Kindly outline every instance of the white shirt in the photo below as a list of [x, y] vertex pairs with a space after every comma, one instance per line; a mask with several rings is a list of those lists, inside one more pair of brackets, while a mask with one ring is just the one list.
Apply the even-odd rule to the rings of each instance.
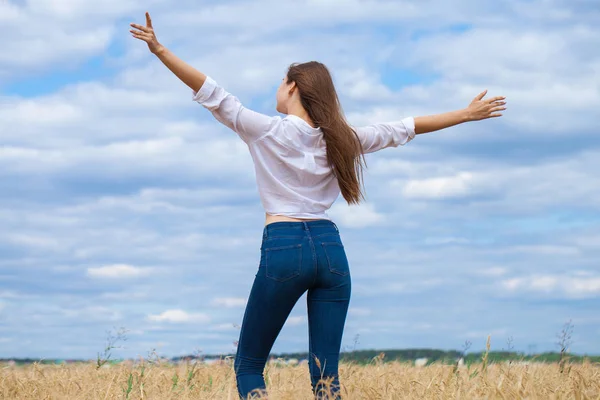
[[[314, 128], [297, 116], [289, 115], [284, 118], [277, 116], [268, 116], [245, 108], [237, 98], [226, 91], [209, 76], [199, 91], [193, 94], [193, 100], [210, 110], [216, 119], [237, 133], [248, 146], [254, 163], [259, 194], [266, 213], [302, 219], [331, 219], [326, 212], [332, 205], [340, 193], [338, 182], [327, 162], [325, 142], [321, 128]], [[365, 153], [370, 153], [384, 148], [404, 145], [415, 137], [414, 118], [409, 117], [396, 122], [379, 123], [355, 129]]]

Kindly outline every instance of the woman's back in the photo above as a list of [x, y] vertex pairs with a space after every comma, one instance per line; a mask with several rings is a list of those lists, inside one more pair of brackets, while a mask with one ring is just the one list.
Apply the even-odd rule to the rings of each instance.
[[[339, 183], [328, 160], [326, 140], [322, 129], [313, 127], [300, 117], [290, 114], [284, 118], [267, 116], [245, 108], [237, 98], [229, 93], [208, 76], [206, 81], [200, 90], [194, 94], [194, 99], [212, 112], [215, 118], [236, 132], [248, 146], [254, 162], [258, 191], [266, 214], [305, 219], [330, 219], [326, 212], [332, 205], [340, 194]], [[376, 124], [359, 128], [354, 128], [364, 153], [369, 153], [388, 147], [394, 147], [405, 144], [414, 137], [414, 119], [406, 118], [402, 121]]]
[[327, 159], [326, 145], [321, 128], [312, 127], [302, 119], [293, 115], [289, 115], [277, 122], [273, 130], [254, 143], [249, 149], [254, 161], [259, 194], [265, 210], [269, 215], [280, 215], [292, 218], [314, 219], [318, 218], [330, 219], [326, 212], [331, 206], [340, 194], [338, 182]]

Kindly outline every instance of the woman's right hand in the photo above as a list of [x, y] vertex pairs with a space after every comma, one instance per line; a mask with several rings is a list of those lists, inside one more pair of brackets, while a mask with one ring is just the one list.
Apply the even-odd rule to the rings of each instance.
[[146, 12], [146, 26], [141, 25], [133, 23], [129, 24], [137, 30], [130, 30], [133, 37], [141, 40], [146, 42], [150, 50], [153, 54], [157, 54], [161, 50], [163, 46], [159, 43], [157, 39], [152, 26], [152, 22], [150, 16], [148, 12]]
[[467, 108], [468, 118], [470, 121], [474, 121], [503, 116], [500, 112], [506, 110], [505, 96], [499, 96], [489, 99], [483, 100], [483, 98], [486, 94], [488, 90], [485, 90], [473, 99], [473, 100]]

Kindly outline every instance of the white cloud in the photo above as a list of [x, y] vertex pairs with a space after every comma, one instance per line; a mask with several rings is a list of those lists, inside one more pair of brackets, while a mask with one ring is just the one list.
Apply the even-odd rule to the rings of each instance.
[[[59, 209], [61, 213], [72, 215], [89, 216], [96, 213], [124, 211], [128, 213], [132, 212], [139, 213], [153, 213], [161, 212], [175, 215], [192, 217], [197, 214], [200, 207], [220, 206], [224, 207], [228, 202], [239, 201], [242, 195], [247, 196], [254, 195], [254, 190], [250, 193], [244, 193], [243, 188], [217, 187], [209, 187], [198, 189], [186, 189], [164, 190], [147, 187], [134, 194], [121, 196], [102, 196], [88, 202]], [[191, 233], [188, 238], [195, 240], [200, 238], [201, 233]]]
[[573, 238], [569, 238], [573, 243], [579, 247], [583, 247], [593, 249], [600, 249], [600, 235], [589, 234], [591, 235], [587, 235]]
[[362, 228], [370, 226], [376, 226], [380, 224], [384, 221], [384, 215], [375, 211], [375, 206], [370, 203], [363, 203], [359, 205], [354, 205], [350, 206], [346, 203], [336, 202], [332, 207], [328, 213], [343, 227], [354, 228]]
[[196, 340], [207, 340], [222, 339], [224, 335], [217, 333], [198, 333], [196, 334], [191, 335], [187, 336], [191, 339]]
[[153, 268], [142, 268], [124, 264], [117, 264], [113, 265], [109, 265], [101, 267], [92, 267], [87, 269], [87, 274], [92, 277], [101, 278], [109, 278], [113, 279], [128, 278], [147, 276], [153, 272]]
[[161, 0], [152, 0], [143, 2], [136, 0], [106, 0], [101, 3], [93, 3], [80, 0], [58, 1], [46, 0], [19, 2], [12, 0], [5, 0], [0, 3], [0, 37], [11, 38], [5, 42], [5, 51], [0, 56], [0, 75], [19, 75], [24, 71], [42, 71], [58, 64], [67, 69], [91, 56], [98, 55], [106, 49], [119, 30], [115, 25], [115, 19], [136, 12], [143, 17], [144, 7], [160, 4]]
[[422, 198], [435, 199], [446, 198], [463, 197], [471, 195], [475, 192], [476, 188], [473, 182], [474, 178], [472, 173], [464, 172], [452, 177], [435, 178], [420, 180], [409, 180], [404, 186], [403, 191], [404, 197], [417, 199]]
[[[75, 177], [83, 175], [115, 179], [127, 178], [132, 179], [142, 177], [146, 175], [161, 176], [176, 174], [193, 179], [207, 178], [219, 174], [227, 174], [233, 179], [245, 180], [251, 184], [254, 180], [254, 171], [251, 167], [251, 159], [247, 148], [239, 140], [227, 135], [215, 135], [208, 141], [187, 141], [180, 137], [168, 137], [144, 140], [124, 140], [106, 145], [92, 146], [85, 145], [52, 149], [37, 149], [20, 146], [6, 146], [0, 150], [0, 164], [3, 168], [2, 174], [59, 176]], [[207, 157], [197, 157], [201, 151]]]
[[293, 317], [288, 317], [288, 319], [286, 321], [286, 325], [293, 326], [298, 326], [304, 324], [306, 320], [306, 317], [302, 316], [295, 316]]
[[[3, 290], [1, 291], [0, 292], [0, 298], [11, 299], [25, 299], [31, 296], [29, 296], [19, 292], [11, 290]], [[1, 303], [0, 307], [2, 307]]]
[[502, 280], [500, 283], [503, 288], [510, 292], [518, 292], [538, 294], [544, 294], [562, 297], [575, 298], [585, 298], [594, 297], [600, 295], [600, 278], [594, 274], [594, 276], [581, 277], [566, 275], [546, 275], [537, 274], [529, 276], [518, 277]]
[[102, 293], [99, 297], [103, 298], [115, 300], [124, 300], [150, 298], [150, 293], [143, 291], [127, 291], [125, 292], [110, 292]]
[[354, 70], [341, 70], [337, 77], [337, 82], [338, 92], [345, 95], [349, 98], [358, 101], [373, 102], [378, 104], [393, 98], [394, 94], [388, 87], [381, 83], [380, 77], [362, 68]]
[[186, 323], [206, 323], [210, 322], [211, 318], [207, 314], [201, 313], [189, 313], [183, 310], [179, 309], [171, 309], [157, 315], [150, 315], [146, 318], [150, 321], [157, 322]]
[[[529, 214], [537, 214], [543, 210], [560, 205], [568, 206], [597, 207], [598, 203], [594, 199], [600, 198], [600, 179], [591, 172], [600, 167], [600, 152], [592, 149], [581, 152], [576, 158], [563, 158], [541, 161], [533, 165], [524, 166], [517, 164], [496, 165], [483, 163], [479, 160], [463, 159], [448, 163], [446, 170], [436, 170], [436, 166], [429, 167], [430, 162], [425, 162], [421, 169], [398, 171], [398, 175], [409, 174], [408, 179], [398, 178], [392, 179], [387, 187], [376, 188], [386, 198], [377, 197], [377, 202], [390, 200], [397, 204], [397, 196], [404, 197], [404, 209], [409, 206], [413, 208], [423, 207], [419, 200], [446, 200], [461, 199], [469, 202], [459, 203], [455, 207], [464, 207], [473, 215], [492, 215], [496, 213], [509, 213], [518, 215]], [[385, 177], [389, 173], [379, 169]], [[444, 213], [448, 208], [438, 210]], [[460, 171], [447, 171], [453, 168]], [[432, 212], [438, 211], [435, 207]], [[406, 200], [410, 200], [407, 206]]]
[[488, 331], [467, 331], [463, 336], [467, 338], [478, 339], [485, 341], [488, 336], [491, 336], [492, 343], [494, 343], [498, 337], [504, 338], [509, 332], [509, 328], [495, 328]]
[[480, 275], [487, 276], [496, 277], [505, 275], [508, 272], [506, 268], [500, 267], [489, 267], [491, 268], [486, 268], [481, 270], [477, 270], [476, 273]]
[[[5, 52], [0, 53], [0, 76], [7, 75], [20, 68], [39, 70], [51, 63], [65, 63], [65, 58], [74, 61], [79, 61], [99, 53], [107, 47], [114, 34], [113, 30], [107, 26], [100, 26], [77, 32], [67, 32], [62, 30], [48, 29], [42, 38], [39, 30], [35, 29], [31, 31], [37, 31], [37, 37], [29, 34], [21, 36], [19, 40], [6, 42]], [[42, 22], [29, 19], [26, 23], [38, 23]], [[7, 37], [5, 32], [0, 28], [0, 33], [3, 37]]]
[[446, 283], [443, 278], [432, 278], [421, 276], [411, 276], [409, 280], [405, 277], [399, 277], [397, 274], [393, 277], [388, 276], [383, 280], [372, 280], [366, 283], [355, 282], [353, 285], [353, 293], [362, 296], [380, 296], [384, 295], [388, 296], [396, 294], [417, 294], [434, 288], [443, 286]]
[[14, 233], [7, 235], [5, 240], [11, 243], [17, 244], [17, 245], [30, 247], [34, 249], [52, 251], [59, 250], [63, 245], [56, 238], [48, 237], [37, 234]]
[[[187, 136], [198, 138], [203, 138], [200, 133], [208, 126], [196, 123], [198, 114], [209, 113], [198, 104], [194, 105], [189, 94], [176, 85], [164, 85], [159, 89], [122, 87], [117, 83], [84, 82], [61, 88], [56, 92], [47, 95], [31, 98], [8, 97], [0, 108], [0, 118], [9, 128], [2, 137], [6, 142], [17, 148], [21, 145], [27, 145], [36, 149], [57, 148], [67, 150], [73, 147], [89, 146], [101, 144], [105, 145], [117, 142], [133, 143], [151, 139], [169, 139]], [[170, 120], [168, 112], [182, 108], [189, 112], [197, 111], [187, 120]], [[234, 132], [227, 134], [220, 134], [224, 138], [235, 138]], [[212, 124], [208, 127], [214, 132], [216, 126]], [[161, 76], [167, 73], [161, 69]], [[228, 131], [223, 127], [222, 132]]]
[[[597, 29], [583, 24], [577, 25], [558, 26], [550, 30], [533, 26], [516, 30], [510, 26], [475, 27], [467, 31], [453, 34], [443, 33], [429, 36], [411, 43], [406, 51], [411, 56], [402, 58], [404, 67], [439, 73], [444, 77], [426, 88], [431, 97], [422, 98], [412, 89], [404, 92], [408, 97], [425, 106], [435, 107], [436, 103], [442, 108], [466, 106], [474, 96], [484, 89], [489, 89], [489, 96], [503, 95], [507, 97], [508, 110], [501, 122], [515, 129], [544, 137], [550, 135], [572, 137], [575, 132], [581, 133], [599, 122], [597, 110], [600, 105], [599, 76], [596, 72], [600, 63], [600, 56], [591, 50], [600, 45]], [[471, 140], [470, 135], [462, 140]]]
[[237, 324], [229, 323], [224, 323], [222, 324], [218, 324], [211, 327], [210, 328], [211, 331], [220, 331], [218, 332], [227, 331], [232, 331], [239, 330], [240, 328]]
[[[214, 7], [204, 7], [193, 10], [175, 10], [168, 18], [179, 22], [184, 26], [196, 26], [201, 25], [206, 28], [238, 31], [266, 34], [288, 29], [310, 29], [334, 26], [340, 23], [386, 21], [399, 23], [421, 17], [440, 13], [439, 7], [418, 7], [408, 2], [370, 0], [368, 7], [362, 0], [345, 0], [341, 2], [334, 2], [311, 0], [293, 1], [262, 0], [257, 2], [237, 2], [221, 4]], [[258, 6], [261, 12], [256, 12]], [[295, 18], [285, 18], [291, 15]]]
[[426, 238], [424, 241], [425, 244], [430, 245], [443, 245], [462, 244], [466, 244], [470, 243], [470, 240], [466, 238], [456, 237], [433, 237], [429, 238]]
[[[401, 117], [406, 117], [417, 114], [410, 114], [406, 105], [398, 104], [392, 105], [377, 103], [370, 106], [364, 106], [357, 110], [349, 110], [346, 114], [347, 119], [350, 124], [354, 126], [363, 126], [382, 121], [395, 121], [401, 119]], [[413, 140], [404, 146], [400, 146], [396, 148], [386, 149], [382, 150], [389, 154], [392, 152], [402, 152], [405, 148], [414, 147]], [[414, 140], [418, 141], [416, 136]], [[403, 101], [403, 103], [409, 103], [404, 101]]]
[[211, 301], [211, 305], [218, 307], [232, 308], [236, 308], [243, 307], [246, 305], [247, 299], [243, 298], [235, 298], [230, 297], [226, 298], [215, 298]]
[[561, 256], [577, 256], [581, 254], [581, 252], [578, 248], [569, 246], [549, 245], [524, 245], [520, 246], [516, 246], [506, 247], [499, 251], [508, 253], [517, 252], [521, 252], [533, 254], [538, 255]]
[[89, 306], [87, 307], [79, 308], [75, 309], [71, 308], [60, 308], [59, 311], [62, 317], [79, 320], [100, 321], [104, 322], [109, 321], [115, 322], [123, 319], [123, 312], [104, 306]]
[[348, 311], [349, 315], [360, 317], [372, 315], [372, 311], [370, 308], [362, 307], [350, 307]]

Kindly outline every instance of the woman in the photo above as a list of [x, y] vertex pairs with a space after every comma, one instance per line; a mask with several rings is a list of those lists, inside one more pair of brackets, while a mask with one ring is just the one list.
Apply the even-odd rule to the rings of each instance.
[[374, 124], [366, 127], [352, 128], [345, 121], [330, 74], [323, 64], [316, 62], [291, 65], [277, 92], [277, 110], [287, 117], [271, 117], [251, 111], [209, 77], [183, 62], [158, 42], [148, 12], [145, 26], [131, 23], [133, 37], [145, 41], [151, 51], [178, 77], [193, 90], [195, 100], [211, 111], [215, 118], [236, 132], [248, 146], [255, 165], [256, 178], [262, 203], [266, 212], [259, 267], [249, 297], [243, 320], [234, 363], [238, 393], [245, 400], [249, 394], [266, 393], [263, 371], [275, 340], [298, 299], [307, 291], [309, 335], [309, 368], [313, 391], [319, 399], [326, 386], [334, 398], [339, 398], [338, 362], [342, 337], [351, 291], [351, 281], [348, 262], [338, 229], [326, 213], [340, 193], [349, 204], [357, 204], [364, 198], [360, 186], [364, 154], [392, 146], [404, 145], [417, 135], [441, 129], [465, 122], [500, 116], [505, 104], [504, 96], [483, 101], [486, 91], [477, 96], [466, 109], [437, 115], [404, 119], [398, 122]]

